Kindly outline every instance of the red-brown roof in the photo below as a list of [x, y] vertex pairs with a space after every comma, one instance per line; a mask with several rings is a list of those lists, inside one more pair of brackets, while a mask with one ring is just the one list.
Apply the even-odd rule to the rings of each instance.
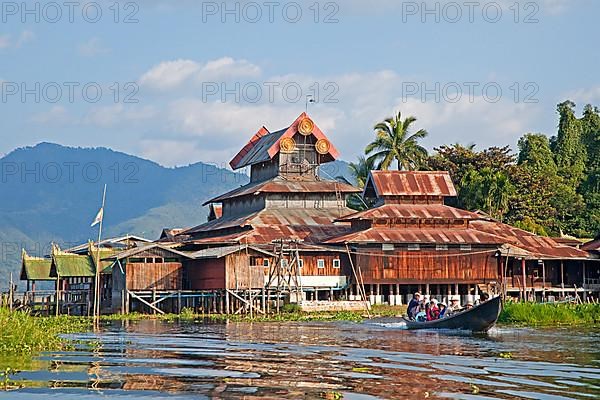
[[379, 227], [346, 234], [325, 241], [326, 244], [347, 243], [400, 243], [423, 244], [463, 244], [486, 245], [501, 245], [504, 241], [502, 238], [473, 229], [457, 229], [455, 228], [443, 230], [432, 228], [426, 228], [422, 229], [416, 228], [396, 228]]
[[369, 179], [373, 184], [377, 195], [381, 197], [390, 196], [434, 196], [453, 197], [457, 196], [455, 188], [448, 172], [444, 171], [371, 171]]
[[[316, 243], [330, 237], [342, 234], [349, 230], [349, 224], [334, 224], [334, 220], [341, 214], [336, 207], [326, 209], [267, 209], [245, 216], [211, 221], [181, 233], [184, 240], [199, 244], [240, 242], [245, 243], [270, 243], [274, 240], [281, 239], [291, 239], [302, 240], [312, 243]], [[352, 210], [343, 208], [341, 213], [348, 213]], [[233, 228], [237, 232], [230, 232]]]
[[600, 251], [600, 239], [597, 239], [586, 243], [581, 247], [583, 250], [590, 251]]
[[[270, 160], [278, 153], [280, 149], [279, 144], [282, 139], [294, 136], [298, 131], [298, 123], [309, 116], [303, 112], [289, 127], [275, 132], [271, 133], [263, 126], [238, 153], [230, 162], [230, 166], [235, 170], [246, 166]], [[325, 135], [315, 123], [312, 134], [318, 139], [327, 139]], [[339, 153], [332, 143], [330, 143], [330, 148], [328, 153], [334, 161], [339, 157]]]
[[531, 254], [531, 258], [548, 259], [565, 259], [569, 258], [582, 259], [588, 259], [590, 255], [586, 252], [572, 247], [559, 244], [550, 238], [531, 233], [494, 220], [484, 220], [470, 221], [470, 226], [475, 229], [504, 238], [505, 242], [518, 248], [526, 251]]
[[345, 183], [333, 181], [292, 181], [286, 180], [280, 177], [276, 177], [266, 181], [255, 183], [251, 183], [233, 190], [205, 202], [203, 205], [206, 205], [210, 203], [221, 202], [226, 199], [250, 195], [257, 195], [261, 193], [334, 193], [338, 191], [342, 193], [360, 193], [359, 189]]
[[478, 214], [468, 211], [456, 208], [438, 204], [423, 205], [407, 204], [385, 204], [378, 207], [355, 213], [338, 219], [340, 221], [363, 220], [388, 219], [446, 219], [450, 220], [459, 219], [477, 219], [481, 218]]

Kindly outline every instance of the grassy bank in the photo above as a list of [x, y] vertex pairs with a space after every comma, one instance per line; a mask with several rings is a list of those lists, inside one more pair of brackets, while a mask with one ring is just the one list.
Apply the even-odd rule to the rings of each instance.
[[502, 324], [507, 324], [527, 326], [566, 326], [570, 325], [587, 326], [598, 326], [600, 323], [600, 304], [553, 304], [547, 303], [543, 304], [539, 303], [506, 303], [500, 316], [498, 322]]
[[66, 333], [82, 332], [89, 329], [91, 325], [91, 320], [87, 318], [74, 317], [70, 316], [48, 317], [37, 317], [24, 312], [14, 311], [12, 312], [5, 308], [0, 308], [0, 354], [13, 353], [30, 353], [40, 351], [58, 350], [64, 348], [68, 343], [59, 336]]

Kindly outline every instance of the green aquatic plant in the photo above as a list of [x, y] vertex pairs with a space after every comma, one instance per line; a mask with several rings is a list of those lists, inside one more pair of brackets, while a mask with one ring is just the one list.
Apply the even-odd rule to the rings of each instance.
[[590, 326], [597, 326], [600, 322], [600, 304], [587, 303], [579, 304], [547, 303], [506, 303], [498, 320], [501, 323], [535, 326], [585, 325]]
[[70, 344], [60, 335], [85, 331], [89, 329], [91, 325], [91, 319], [83, 317], [64, 316], [52, 317], [42, 317], [30, 315], [29, 313], [20, 311], [11, 311], [5, 308], [0, 308], [0, 353], [28, 353], [40, 351], [55, 350], [62, 349]]

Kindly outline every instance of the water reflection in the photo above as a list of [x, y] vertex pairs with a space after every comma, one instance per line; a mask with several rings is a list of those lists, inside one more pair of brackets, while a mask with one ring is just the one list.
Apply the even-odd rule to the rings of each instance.
[[[484, 336], [421, 331], [412, 332], [381, 324], [325, 323], [204, 323], [182, 324], [151, 321], [110, 323], [101, 332], [72, 336], [79, 343], [74, 351], [40, 355], [19, 366], [20, 372], [11, 378], [24, 388], [14, 392], [0, 392], [0, 398], [91, 398], [112, 396], [136, 399], [141, 398], [288, 398], [364, 399], [377, 398], [444, 398], [467, 399], [508, 398], [549, 399], [580, 399], [597, 398], [600, 394], [600, 331], [497, 329]], [[501, 353], [513, 358], [500, 358]]]

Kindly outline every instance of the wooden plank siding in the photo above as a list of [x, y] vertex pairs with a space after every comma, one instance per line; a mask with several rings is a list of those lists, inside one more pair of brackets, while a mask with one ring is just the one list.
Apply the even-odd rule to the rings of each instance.
[[[303, 265], [300, 271], [302, 276], [333, 276], [352, 275], [351, 269], [347, 254], [334, 252], [307, 252], [303, 253], [300, 253], [300, 257], [303, 261]], [[340, 268], [333, 268], [333, 262], [336, 258], [340, 260]], [[320, 259], [324, 260], [324, 268], [318, 268], [318, 260]]]
[[[433, 248], [422, 248], [417, 251], [409, 250], [405, 247], [383, 252], [380, 248], [361, 246], [355, 258], [356, 265], [360, 267], [365, 284], [376, 283], [400, 283], [404, 284], [423, 283], [481, 283], [487, 281], [500, 281], [501, 275], [494, 252], [495, 248], [473, 247], [471, 251], [465, 251], [465, 255], [455, 255], [460, 253], [459, 248], [451, 247], [447, 250], [438, 251]], [[487, 250], [490, 252], [481, 253]]]
[[191, 260], [186, 262], [185, 267], [188, 287], [192, 290], [216, 290], [225, 288], [225, 258], [209, 258], [211, 259]]
[[225, 263], [226, 269], [225, 273], [227, 289], [258, 289], [264, 287], [264, 268], [262, 264], [256, 265], [251, 265], [251, 259], [256, 259], [243, 252], [228, 254], [225, 258]]
[[184, 287], [182, 285], [183, 279], [183, 270], [181, 262], [148, 263], [128, 262], [126, 265], [126, 285], [127, 289], [132, 290], [180, 290]]

